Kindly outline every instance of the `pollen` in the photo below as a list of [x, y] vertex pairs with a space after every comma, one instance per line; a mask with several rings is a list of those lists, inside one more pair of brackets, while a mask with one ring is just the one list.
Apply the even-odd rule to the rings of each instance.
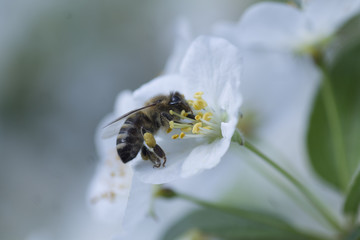
[[207, 121], [210, 121], [212, 117], [213, 114], [210, 112], [206, 112], [203, 116], [202, 118]]
[[178, 136], [180, 135], [176, 134], [172, 136], [172, 139], [176, 139], [180, 137]]
[[169, 121], [169, 123], [170, 129], [174, 129], [174, 121]]
[[184, 127], [186, 128], [181, 128], [181, 131], [185, 132], [189, 132], [193, 129], [190, 127]]
[[143, 137], [144, 137], [145, 142], [150, 148], [154, 148], [156, 145], [156, 141], [153, 135], [152, 134], [147, 132], [148, 133], [145, 133]]
[[192, 133], [195, 134], [200, 132], [200, 128], [202, 127], [202, 123], [200, 122], [198, 123], [197, 123], [193, 126]]
[[184, 110], [181, 111], [181, 116], [185, 117], [189, 114], [184, 111], [186, 110]]
[[172, 129], [171, 127], [169, 128], [168, 128], [166, 132], [169, 133], [173, 130]]
[[183, 139], [185, 137], [185, 133], [183, 132], [180, 133], [180, 138]]
[[199, 114], [195, 116], [195, 120], [200, 120], [201, 118], [201, 114], [200, 116]]
[[193, 100], [187, 100], [187, 103], [191, 106], [193, 106], [194, 102]]
[[196, 99], [202, 99], [202, 95], [205, 94], [201, 91], [197, 92], [196, 92], [193, 97]]
[[194, 102], [193, 106], [195, 110], [199, 110], [203, 109], [207, 106], [207, 102], [203, 99], [198, 99]]

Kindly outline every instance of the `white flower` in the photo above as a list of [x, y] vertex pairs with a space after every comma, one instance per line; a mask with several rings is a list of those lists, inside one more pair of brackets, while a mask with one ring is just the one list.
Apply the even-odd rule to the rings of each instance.
[[[132, 183], [133, 172], [131, 168], [120, 161], [116, 151], [117, 150], [110, 146], [114, 143], [113, 139], [102, 139], [100, 136], [101, 129], [104, 123], [109, 121], [113, 118], [112, 115], [106, 117], [102, 122], [97, 132], [96, 141], [98, 152], [100, 156], [100, 161], [95, 175], [90, 185], [87, 198], [89, 206], [95, 218], [103, 222], [108, 223], [121, 222], [124, 215], [127, 204], [129, 193]], [[127, 94], [123, 93], [121, 97]]]
[[[308, 164], [308, 157], [306, 149], [306, 131], [313, 98], [316, 92], [320, 75], [309, 53], [330, 39], [344, 22], [359, 11], [359, 1], [330, 1], [308, 0], [304, 5], [302, 10], [286, 4], [268, 2], [255, 4], [245, 12], [238, 24], [222, 23], [216, 26], [214, 32], [230, 41], [239, 48], [244, 58], [244, 73], [242, 84], [244, 103], [243, 111], [245, 118], [249, 112], [254, 112], [257, 130], [257, 146], [276, 160], [280, 159], [281, 165], [295, 175], [321, 197], [323, 202], [339, 217], [341, 212], [341, 199], [338, 193], [319, 181]], [[293, 221], [302, 228], [330, 233], [334, 230], [324, 228], [314, 221], [314, 217], [304, 215], [304, 211], [298, 211], [294, 208], [293, 200], [278, 194], [269, 184], [268, 180], [254, 174], [251, 168], [246, 168], [245, 178], [267, 191], [257, 191], [258, 188], [249, 188], [241, 182], [237, 185], [245, 193], [255, 199], [260, 199], [258, 204], [251, 200], [248, 202], [264, 209], [269, 202], [278, 202], [277, 208], [272, 204], [268, 208], [278, 214], [285, 216]], [[234, 202], [240, 202], [235, 197]], [[258, 164], [260, 168], [267, 168]], [[294, 214], [298, 218], [293, 218]]]
[[[143, 106], [146, 101], [159, 94], [168, 94], [172, 91], [178, 91], [190, 100], [194, 94], [198, 93], [195, 97], [194, 104], [201, 102], [207, 106], [194, 106], [194, 113], [205, 114], [199, 121], [192, 121], [192, 133], [185, 133], [185, 138], [171, 139], [172, 134], [158, 133], [157, 143], [164, 149], [168, 160], [165, 168], [153, 169], [151, 164], [140, 159], [140, 155], [129, 163], [134, 167], [135, 175], [145, 182], [157, 184], [168, 182], [180, 177], [187, 177], [195, 174], [203, 170], [212, 168], [218, 164], [229, 147], [238, 119], [241, 101], [240, 88], [240, 70], [241, 62], [237, 49], [226, 41], [218, 38], [199, 37], [189, 47], [181, 64], [179, 75], [167, 75], [156, 78], [135, 91], [130, 100], [138, 107]], [[175, 130], [182, 126], [175, 124]], [[207, 115], [208, 119], [204, 120]]]
[[360, 11], [360, 0], [309, 0], [303, 2], [303, 7], [300, 9], [288, 4], [269, 2], [265, 2], [254, 5], [247, 10], [237, 25], [229, 23], [217, 26], [217, 33], [224, 36], [225, 35], [240, 46], [255, 47], [262, 49], [269, 49], [281, 52], [287, 51], [298, 52], [315, 46], [331, 38], [343, 23]]
[[[241, 96], [239, 92], [240, 80], [240, 59], [236, 48], [223, 39], [206, 37], [199, 37], [190, 46], [181, 62], [181, 68], [178, 74], [161, 76], [151, 81], [132, 93], [128, 91], [122, 92], [116, 101], [114, 113], [106, 117], [101, 123], [96, 136], [96, 143], [101, 160], [96, 174], [89, 189], [89, 203], [96, 217], [109, 222], [121, 224], [125, 214], [123, 237], [137, 224], [145, 219], [149, 212], [152, 195], [152, 185], [143, 183], [165, 183], [179, 178], [193, 175], [205, 169], [212, 168], [218, 164], [223, 156], [228, 150], [238, 119]], [[153, 164], [148, 161], [143, 161], [139, 155], [127, 164], [123, 164], [116, 153], [116, 136], [103, 140], [101, 130], [104, 125], [117, 117], [142, 106], [149, 99], [159, 94], [169, 95], [171, 91], [178, 91], [185, 95], [185, 99], [190, 99], [195, 94], [193, 106], [193, 113], [198, 115], [199, 120], [190, 120], [183, 117], [182, 123], [189, 123], [192, 131], [180, 134], [179, 123], [174, 123], [174, 129], [170, 135], [160, 130], [159, 134], [155, 135], [157, 142], [166, 152], [167, 160], [165, 167], [153, 168]], [[176, 134], [182, 135], [177, 139], [173, 139]], [[194, 182], [190, 181], [187, 182], [194, 186]]]
[[117, 116], [125, 113], [135, 108], [127, 100], [132, 95], [129, 91], [125, 91], [119, 94], [114, 112], [103, 119], [98, 127], [95, 138], [95, 142], [100, 160], [95, 175], [90, 184], [87, 195], [87, 199], [88, 205], [95, 219], [102, 222], [111, 224], [116, 223], [121, 223], [124, 216], [127, 205], [130, 190], [132, 185], [133, 171], [130, 166], [126, 165], [120, 160], [114, 147], [116, 139], [116, 135], [111, 138], [102, 138], [103, 126], [113, 120]]

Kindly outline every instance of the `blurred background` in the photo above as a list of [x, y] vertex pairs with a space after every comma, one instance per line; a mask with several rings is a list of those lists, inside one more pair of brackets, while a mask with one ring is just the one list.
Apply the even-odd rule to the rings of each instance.
[[256, 1], [252, 0], [181, 1], [167, 0], [143, 1], [120, 0], [0, 0], [0, 150], [1, 156], [0, 179], [0, 239], [108, 239], [113, 230], [93, 220], [86, 207], [85, 197], [88, 186], [97, 165], [97, 157], [94, 144], [94, 132], [100, 120], [112, 110], [116, 94], [125, 89], [134, 89], [158, 75], [162, 70], [173, 47], [176, 22], [181, 16], [189, 21], [195, 35], [209, 32], [213, 24], [220, 20], [237, 21], [246, 7]]

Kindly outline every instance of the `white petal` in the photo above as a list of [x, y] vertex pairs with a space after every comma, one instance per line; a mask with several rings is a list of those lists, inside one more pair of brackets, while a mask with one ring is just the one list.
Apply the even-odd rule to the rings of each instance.
[[[224, 39], [219, 38], [202, 36], [197, 38], [190, 46], [184, 58], [180, 72], [186, 79], [187, 92], [192, 93], [199, 91], [204, 91], [204, 98], [210, 106], [218, 106], [218, 99], [222, 96], [224, 84], [229, 84], [233, 92], [239, 92], [239, 86], [241, 71], [241, 59], [237, 48]], [[222, 105], [226, 105], [233, 99], [227, 98], [222, 98]], [[232, 95], [236, 98], [235, 94]]]
[[287, 114], [294, 108], [293, 101], [294, 97], [301, 97], [301, 93], [300, 89], [310, 86], [316, 88], [319, 75], [318, 71], [309, 58], [305, 56], [297, 56], [285, 53], [270, 51], [244, 51], [244, 75], [242, 83], [242, 90], [244, 101], [241, 113], [245, 114], [249, 111], [256, 114], [257, 119], [264, 123], [276, 123], [278, 117], [282, 115]]
[[216, 166], [220, 161], [223, 156], [227, 151], [230, 145], [231, 139], [221, 138], [223, 139], [218, 139], [211, 143], [207, 144], [203, 144], [193, 149], [184, 162], [181, 169], [181, 177], [189, 177], [198, 173], [206, 169], [210, 169]]
[[164, 72], [166, 74], [171, 74], [178, 73], [180, 68], [180, 66], [187, 49], [190, 45], [193, 38], [191, 33], [190, 26], [189, 22], [182, 18], [177, 21], [175, 28], [176, 28], [175, 39], [175, 45], [173, 51], [168, 60], [165, 67]]
[[314, 0], [312, 1], [307, 1], [304, 5], [304, 13], [308, 21], [308, 26], [313, 33], [319, 36], [329, 36], [335, 32], [343, 23], [354, 15], [359, 12], [360, 8], [360, 0]]
[[120, 92], [116, 99], [115, 104], [114, 110], [114, 114], [118, 117], [122, 115], [139, 107], [140, 107], [138, 102], [134, 99], [133, 94], [131, 91], [127, 90]]
[[133, 95], [136, 100], [144, 103], [153, 97], [157, 95], [162, 94], [168, 95], [171, 91], [175, 91], [175, 90], [179, 91], [183, 94], [184, 84], [184, 80], [181, 76], [177, 75], [166, 75], [164, 76], [160, 76], [141, 86], [140, 88], [135, 91]]
[[221, 37], [229, 41], [236, 46], [239, 46], [240, 44], [240, 38], [241, 34], [239, 24], [237, 23], [226, 21], [220, 21], [216, 23], [215, 24], [212, 29], [212, 33], [216, 36]]
[[304, 26], [304, 19], [300, 11], [294, 7], [286, 4], [267, 2], [255, 4], [246, 11], [240, 21], [239, 25], [240, 30], [237, 34], [241, 34], [240, 46], [251, 46], [267, 48], [271, 48], [280, 51], [285, 51], [293, 46], [297, 39], [300, 31], [301, 32]]
[[128, 199], [133, 174], [131, 168], [121, 162], [117, 155], [115, 148], [113, 149], [103, 156], [99, 165], [96, 173], [90, 185], [88, 193], [89, 206], [95, 218], [101, 221], [109, 223], [121, 223], [124, 214]]
[[152, 202], [153, 186], [152, 184], [147, 184], [140, 181], [134, 176], [130, 192], [129, 200], [127, 206], [123, 223], [124, 228], [124, 232], [130, 231], [136, 227], [143, 220], [148, 217]]

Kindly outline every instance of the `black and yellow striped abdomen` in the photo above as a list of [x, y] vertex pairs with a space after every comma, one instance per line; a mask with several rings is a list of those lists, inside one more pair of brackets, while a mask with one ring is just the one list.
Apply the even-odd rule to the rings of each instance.
[[139, 152], [144, 143], [142, 131], [142, 127], [143, 128], [152, 133], [155, 133], [158, 129], [154, 129], [151, 119], [146, 115], [142, 112], [137, 112], [137, 113], [127, 118], [125, 122], [122, 126], [117, 137], [116, 144], [117, 151], [120, 158], [122, 162], [126, 163], [135, 158]]

